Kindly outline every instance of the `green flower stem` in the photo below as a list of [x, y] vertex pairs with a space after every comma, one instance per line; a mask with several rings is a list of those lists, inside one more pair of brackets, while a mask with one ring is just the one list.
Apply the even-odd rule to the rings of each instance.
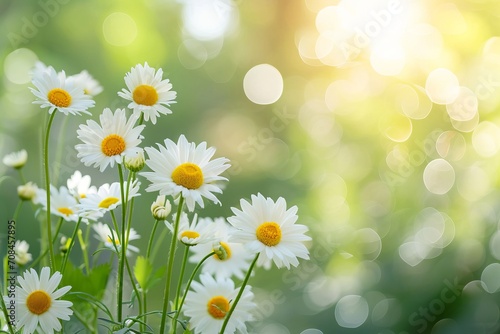
[[57, 239], [57, 237], [59, 233], [62, 226], [62, 224], [64, 220], [61, 216], [60, 218], [57, 225], [55, 234], [54, 235], [54, 239], [53, 237], [52, 243], [54, 243]]
[[259, 257], [260, 253], [257, 253], [256, 257], [255, 258], [251, 264], [245, 277], [241, 287], [235, 300], [229, 311], [226, 316], [220, 332], [220, 334], [223, 334], [225, 330], [230, 318], [240, 299], [243, 293], [249, 279], [252, 271]]
[[7, 324], [9, 331], [10, 334], [15, 334], [15, 331], [12, 326], [9, 320], [7, 309], [6, 305], [5, 304], [3, 295], [1, 291], [3, 289], [0, 289], [0, 305], [3, 311], [4, 316], [7, 323]]
[[[176, 323], [181, 311], [186, 297], [192, 282], [197, 272], [203, 263], [209, 258], [214, 255], [215, 255], [215, 252], [211, 252], [202, 259], [197, 265], [194, 269], [188, 281], [185, 291], [176, 313], [173, 319], [173, 323]], [[173, 334], [175, 334], [177, 326], [175, 326], [174, 329]]]
[[[125, 258], [125, 262], [126, 266], [131, 282], [134, 292], [138, 301], [139, 314], [143, 314], [142, 307], [142, 301], [140, 297], [140, 294], [134, 281], [134, 277], [127, 258]], [[141, 332], [142, 332], [145, 330], [142, 328], [143, 324], [141, 324]]]
[[86, 244], [83, 238], [81, 229], [79, 229], [77, 233], [78, 233], [78, 237], [80, 245], [84, 259], [84, 263], [87, 275], [88, 274], [90, 273], [90, 269], [89, 260], [87, 254], [87, 249]]
[[17, 222], [17, 219], [21, 208], [23, 203], [23, 201], [19, 201], [19, 203], [18, 203], [14, 212], [13, 218], [12, 219]]
[[169, 293], [172, 275], [172, 271], [174, 259], [176, 248], [177, 237], [179, 226], [180, 218], [184, 202], [184, 199], [181, 194], [180, 196], [177, 213], [171, 240], [169, 255], [167, 266], [167, 278], [165, 283], [165, 287], [163, 305], [161, 322], [160, 329], [160, 334], [164, 334], [167, 314], [167, 310], [169, 301]]
[[66, 253], [62, 260], [61, 269], [60, 271], [61, 275], [64, 275], [66, 264], [70, 254], [75, 242], [79, 228], [80, 224], [81, 224], [82, 218], [79, 218], [77, 222], [71, 238], [70, 244]]
[[[53, 177], [54, 183], [58, 185], [58, 181], [60, 173], [61, 162], [62, 160], [63, 148], [66, 143], [67, 142], [63, 140], [59, 140], [57, 144], [56, 151], [56, 155], [54, 160], [55, 162], [53, 172], [54, 172]], [[62, 121], [61, 128], [60, 126], [59, 138], [65, 138], [66, 134], [67, 124], [70, 117], [64, 117]]]
[[55, 257], [54, 253], [53, 244], [49, 241], [52, 240], [52, 237], [51, 223], [50, 188], [49, 159], [49, 144], [50, 130], [55, 116], [57, 112], [55, 110], [50, 116], [48, 122], [46, 133], [45, 133], [43, 161], [45, 177], [46, 195], [46, 214], [47, 234], [49, 242], [48, 250], [49, 249], [50, 266], [53, 272], [55, 271]]
[[183, 257], [182, 264], [179, 276], [179, 279], [177, 287], [175, 302], [175, 307], [176, 311], [178, 309], [180, 293], [182, 282], [184, 274], [188, 256], [189, 254], [189, 250], [190, 246], [188, 245], [186, 245]]
[[122, 245], [120, 255], [119, 253], [118, 276], [118, 283], [117, 287], [118, 291], [117, 310], [117, 321], [120, 322], [122, 321], [122, 313], [123, 291], [124, 267], [125, 267], [126, 245], [124, 244], [126, 239], [126, 204], [127, 204], [125, 195], [123, 170], [121, 164], [118, 164], [119, 178], [120, 182], [121, 204], [122, 215], [121, 220], [122, 223], [121, 230], [116, 230], [118, 234], [121, 232], [120, 244]]
[[[48, 250], [47, 248], [42, 251], [42, 252], [27, 268], [26, 266], [26, 270], [32, 269], [31, 268], [36, 266], [37, 263], [47, 254]], [[56, 234], [53, 239], [52, 241], [53, 245], [55, 243], [57, 238], [57, 234]]]
[[22, 168], [19, 168], [17, 169], [20, 177], [20, 179], [23, 185], [25, 185], [27, 183], [23, 173], [22, 170]]
[[153, 263], [160, 248], [163, 241], [168, 233], [168, 229], [166, 227], [162, 232], [157, 241], [155, 244], [155, 247], [154, 247], [150, 256], [150, 260], [152, 264]]
[[[148, 243], [146, 255], [146, 259], [149, 259], [151, 251], [152, 244], [153, 242], [157, 227], [159, 223], [159, 220], [155, 220], [151, 234]], [[144, 317], [144, 322], [147, 323], [147, 290], [144, 290], [142, 295], [143, 297], [143, 307], [145, 316]]]

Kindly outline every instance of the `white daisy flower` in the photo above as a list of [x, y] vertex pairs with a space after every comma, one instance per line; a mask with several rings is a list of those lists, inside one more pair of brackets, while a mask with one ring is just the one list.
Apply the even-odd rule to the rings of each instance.
[[87, 196], [87, 194], [96, 193], [98, 189], [94, 186], [91, 186], [91, 177], [88, 175], [83, 175], [78, 169], [67, 181], [67, 186], [69, 191], [78, 201]]
[[29, 251], [29, 245], [26, 241], [22, 240], [17, 240], [15, 243], [14, 249], [15, 255], [15, 262], [19, 265], [25, 265], [32, 260], [32, 255]]
[[39, 325], [43, 333], [52, 334], [56, 331], [60, 331], [62, 327], [59, 319], [68, 321], [73, 313], [71, 309], [72, 302], [58, 299], [68, 292], [72, 286], [66, 286], [56, 290], [62, 278], [61, 273], [55, 272], [50, 278], [50, 270], [48, 266], [41, 269], [40, 278], [34, 269], [25, 272], [24, 277], [18, 276], [18, 281], [22, 289], [17, 289], [16, 300], [17, 322], [17, 330], [23, 329], [22, 333], [27, 334], [33, 333]]
[[87, 166], [93, 165], [100, 168], [101, 173], [109, 164], [112, 168], [115, 162], [121, 164], [124, 156], [138, 154], [142, 149], [138, 147], [143, 137], [140, 134], [146, 125], [134, 126], [138, 118], [133, 115], [127, 120], [124, 109], [117, 109], [114, 114], [109, 108], [105, 108], [103, 112], [100, 116], [100, 125], [96, 122], [92, 120], [88, 120], [86, 125], [80, 125], [78, 132], [78, 138], [85, 144], [79, 144], [75, 146], [78, 152], [77, 157]]
[[42, 73], [48, 72], [49, 66], [45, 65], [43, 62], [39, 61], [37, 61], [32, 69], [30, 73], [33, 81], [35, 79], [40, 81], [44, 74]]
[[[50, 188], [50, 193], [51, 213], [63, 218], [64, 220], [78, 222], [77, 207], [77, 200], [72, 196], [67, 188], [63, 186], [60, 187], [59, 190], [55, 187], [51, 185]], [[42, 205], [44, 210], [47, 210], [46, 194], [46, 190], [42, 190], [37, 194], [38, 201]]]
[[227, 181], [225, 177], [219, 175], [230, 167], [226, 158], [219, 158], [210, 161], [215, 152], [215, 148], [211, 147], [207, 149], [207, 143], [203, 142], [197, 146], [193, 143], [189, 143], [185, 137], [181, 135], [177, 144], [169, 139], [164, 140], [165, 146], [158, 144], [159, 150], [152, 148], [145, 148], [149, 158], [146, 162], [147, 166], [153, 170], [153, 172], [144, 172], [140, 174], [147, 178], [151, 183], [145, 191], [159, 191], [161, 195], [171, 195], [175, 197], [182, 195], [185, 200], [189, 211], [193, 211], [197, 202], [203, 209], [204, 205], [202, 196], [218, 204], [221, 204], [213, 193], [222, 193], [222, 190], [215, 183], [222, 180]]
[[23, 200], [29, 201], [34, 199], [37, 195], [38, 189], [37, 185], [32, 182], [29, 182], [24, 185], [21, 185], [17, 187], [18, 196]]
[[[201, 283], [193, 281], [191, 287], [193, 289], [188, 292], [185, 300], [184, 310], [184, 314], [190, 318], [190, 322], [194, 328], [194, 334], [218, 334], [220, 331], [225, 318], [232, 305], [231, 304], [236, 298], [240, 288], [235, 288], [234, 283], [230, 278], [221, 278], [215, 279], [210, 275], [205, 273], [199, 276]], [[246, 286], [242, 295], [237, 305], [230, 318], [224, 333], [229, 334], [233, 334], [237, 330], [247, 334], [245, 323], [254, 319], [250, 313], [256, 305], [253, 301], [253, 294], [250, 286]]]
[[[79, 204], [77, 205], [78, 209], [78, 214], [83, 215], [90, 213], [100, 213], [101, 217], [105, 212], [110, 211], [122, 204], [120, 182], [115, 182], [110, 185], [106, 183], [99, 187], [96, 193], [89, 193], [86, 197], [81, 199]], [[127, 201], [130, 201], [134, 197], [140, 196], [139, 189], [140, 183], [136, 179], [131, 185], [128, 191]], [[124, 191], [126, 192], [128, 184], [125, 180], [124, 185]]]
[[285, 266], [289, 269], [291, 265], [295, 267], [299, 264], [298, 258], [309, 259], [309, 252], [303, 243], [312, 239], [304, 234], [309, 230], [305, 225], [295, 224], [298, 218], [297, 213], [298, 207], [294, 206], [287, 210], [286, 205], [286, 201], [281, 197], [275, 202], [270, 198], [266, 198], [260, 194], [256, 195], [251, 195], [251, 204], [245, 200], [240, 200], [241, 210], [235, 208], [231, 208], [235, 215], [227, 219], [237, 230], [233, 234], [233, 240], [244, 244], [252, 253], [261, 253], [257, 265], [264, 265], [272, 259], [278, 268]]
[[[250, 252], [240, 243], [231, 242], [230, 235], [230, 227], [224, 218], [216, 218], [212, 223], [214, 227], [216, 243], [209, 243], [201, 244], [191, 249], [193, 254], [188, 260], [193, 263], [198, 263], [208, 254], [214, 251], [214, 247], [223, 247], [225, 254], [225, 259], [221, 260], [216, 254], [206, 260], [202, 266], [203, 271], [215, 276], [218, 278], [235, 276], [239, 279], [243, 279], [249, 267], [251, 261], [254, 257], [254, 254]], [[206, 224], [210, 224], [211, 219], [205, 218]]]
[[[108, 225], [98, 222], [98, 223], [92, 225], [92, 227], [96, 233], [96, 239], [104, 243], [104, 246], [111, 249], [115, 252], [115, 247], [120, 251], [121, 247], [120, 236], [115, 230], [111, 229]], [[136, 229], [131, 228], [128, 238], [128, 242], [135, 240], [140, 239], [140, 235], [134, 230]], [[136, 253], [140, 252], [138, 248], [132, 245], [128, 244], [127, 249], [127, 256], [130, 256], [129, 250]]]
[[41, 105], [41, 109], [48, 107], [51, 115], [56, 109], [65, 114], [81, 115], [81, 113], [92, 114], [86, 109], [93, 107], [96, 103], [87, 95], [85, 95], [83, 89], [78, 86], [71, 78], [66, 78], [64, 71], [57, 74], [53, 67], [48, 67], [47, 70], [43, 71], [40, 76], [35, 75], [32, 82], [36, 88], [29, 88], [37, 99], [33, 103]]
[[20, 169], [21, 168], [26, 164], [28, 157], [27, 151], [23, 149], [23, 150], [17, 152], [13, 152], [4, 156], [2, 160], [2, 161], [6, 166], [11, 167], [16, 169]]
[[102, 92], [103, 90], [102, 86], [100, 85], [98, 81], [93, 78], [85, 69], [78, 74], [72, 76], [71, 78], [75, 81], [76, 85], [83, 89], [84, 93], [87, 95], [91, 96], [95, 96]]
[[118, 92], [118, 96], [130, 101], [128, 108], [133, 109], [134, 115], [140, 116], [142, 112], [145, 121], [151, 120], [152, 124], [156, 124], [156, 118], [162, 114], [166, 115], [173, 112], [168, 108], [171, 104], [176, 103], [176, 92], [171, 90], [172, 86], [168, 79], [162, 80], [163, 71], [160, 67], [155, 74], [155, 69], [150, 67], [147, 62], [143, 65], [139, 64], [132, 68], [125, 76], [124, 80], [128, 89], [122, 89], [122, 92]]
[[[215, 236], [215, 230], [214, 232], [215, 225], [210, 219], [206, 218], [200, 218], [199, 220], [197, 214], [195, 214], [191, 222], [189, 220], [187, 214], [183, 212], [180, 217], [177, 239], [186, 245], [191, 246], [195, 246], [199, 244], [204, 244], [213, 240]], [[174, 229], [173, 225], [165, 221], [167, 227], [172, 233]], [[176, 215], [174, 215], [173, 219], [176, 220]]]

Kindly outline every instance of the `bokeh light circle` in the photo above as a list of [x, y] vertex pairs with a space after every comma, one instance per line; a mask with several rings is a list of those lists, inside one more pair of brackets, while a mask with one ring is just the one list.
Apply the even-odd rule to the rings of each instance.
[[323, 334], [322, 330], [314, 329], [310, 328], [312, 329], [307, 329], [301, 332], [300, 334]]
[[458, 132], [454, 131], [446, 131], [441, 133], [436, 141], [436, 150], [439, 155], [443, 158], [449, 161], [457, 161], [463, 158], [465, 154], [466, 150], [466, 142], [464, 136]]
[[229, 1], [213, 0], [205, 0], [201, 1], [188, 1], [183, 8], [183, 15], [184, 27], [189, 34], [196, 39], [205, 41], [212, 40], [223, 37], [227, 30], [229, 29], [234, 13], [233, 7]]
[[429, 192], [440, 195], [445, 194], [452, 188], [455, 182], [455, 172], [453, 166], [447, 161], [443, 159], [435, 159], [426, 166], [424, 171], [423, 176], [424, 183]]
[[244, 92], [249, 100], [256, 104], [265, 105], [271, 104], [277, 101], [281, 96], [283, 92], [283, 79], [281, 74], [274, 66], [267, 64], [261, 64], [255, 66], [248, 71], [244, 77], [243, 84]]
[[476, 95], [473, 91], [466, 87], [460, 87], [458, 97], [451, 103], [446, 105], [446, 109], [450, 117], [451, 118], [458, 121], [467, 121], [473, 119], [478, 112], [478, 99]]
[[472, 137], [472, 143], [474, 148], [479, 155], [483, 157], [491, 157], [497, 154], [500, 149], [500, 128], [495, 124], [491, 122], [487, 121], [483, 121], [477, 125], [477, 126], [474, 130]]
[[481, 279], [482, 285], [485, 290], [490, 293], [495, 293], [500, 291], [500, 263], [492, 263], [486, 267], [483, 271], [481, 275]]
[[428, 75], [425, 86], [425, 89], [431, 101], [437, 104], [449, 104], [453, 102], [458, 96], [460, 92], [459, 82], [455, 74], [449, 70], [444, 68], [439, 68], [434, 70]]
[[136, 39], [137, 35], [137, 27], [136, 23], [132, 17], [125, 13], [121, 12], [114, 12], [106, 17], [103, 22], [103, 34], [106, 41], [110, 44], [114, 46], [126, 46], [131, 44]]
[[368, 317], [369, 313], [369, 308], [367, 300], [361, 296], [357, 295], [347, 295], [340, 299], [337, 304], [335, 308], [335, 316], [337, 323], [341, 326], [345, 328], [356, 328], [360, 326], [365, 322]]
[[500, 231], [496, 231], [491, 238], [489, 243], [490, 251], [494, 258], [495, 258], [498, 260], [500, 260]]
[[31, 71], [35, 64], [38, 58], [34, 52], [28, 49], [24, 48], [20, 48], [13, 51], [6, 56], [4, 62], [4, 72], [7, 79], [11, 82], [15, 84], [25, 84], [31, 81]]

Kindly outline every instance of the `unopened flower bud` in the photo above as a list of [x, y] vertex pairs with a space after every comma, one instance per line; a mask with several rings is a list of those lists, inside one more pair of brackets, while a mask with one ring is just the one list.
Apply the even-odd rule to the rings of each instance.
[[153, 216], [156, 220], [164, 220], [167, 218], [171, 211], [171, 204], [169, 200], [167, 200], [165, 195], [159, 195], [156, 200], [156, 201], [152, 203], [151, 208], [151, 212]]
[[15, 253], [15, 261], [18, 265], [22, 266], [25, 265], [32, 260], [32, 255], [28, 252], [29, 250], [29, 245], [26, 241], [22, 240], [24, 241], [17, 240], [15, 243], [14, 249]]
[[144, 155], [142, 151], [140, 151], [137, 155], [133, 156], [129, 156], [125, 157], [125, 167], [129, 170], [133, 172], [138, 172], [144, 168], [145, 164], [145, 160]]
[[21, 185], [17, 187], [18, 196], [19, 196], [21, 200], [23, 200], [27, 201], [32, 200], [36, 196], [38, 189], [38, 188], [35, 183], [29, 182], [24, 185]]
[[228, 258], [228, 254], [224, 246], [223, 246], [220, 242], [213, 245], [213, 250], [215, 253], [215, 257], [216, 255], [219, 260], [224, 260]]
[[68, 250], [71, 243], [72, 238], [67, 238], [63, 236], [60, 241], [61, 244], [60, 249], [61, 253], [66, 254]]

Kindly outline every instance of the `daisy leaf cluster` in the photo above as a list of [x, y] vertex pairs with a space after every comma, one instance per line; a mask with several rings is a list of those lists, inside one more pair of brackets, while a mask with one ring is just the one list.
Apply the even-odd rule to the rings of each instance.
[[[298, 223], [298, 206], [288, 207], [284, 197], [274, 200], [259, 193], [239, 202], [239, 208], [231, 208], [233, 217], [205, 217], [201, 212], [208, 204], [222, 205], [219, 198], [228, 179], [224, 174], [230, 167], [230, 160], [217, 155], [216, 149], [205, 142], [191, 142], [184, 134], [175, 139], [167, 138], [151, 147], [141, 147], [148, 128], [153, 127], [161, 117], [171, 114], [176, 95], [170, 80], [163, 77], [163, 70], [150, 67], [147, 63], [135, 65], [124, 77], [125, 88], [116, 94], [124, 99], [126, 107], [113, 110], [104, 106], [99, 114], [88, 111], [95, 106], [93, 97], [104, 89], [86, 70], [71, 76], [39, 62], [32, 72], [34, 103], [48, 111], [43, 150], [44, 181], [26, 181], [21, 171], [28, 159], [26, 149], [4, 156], [3, 163], [19, 172], [21, 182], [18, 188], [19, 204], [14, 213], [15, 220], [23, 204], [30, 203], [40, 224], [41, 252], [31, 255], [27, 241], [15, 243], [15, 262], [21, 270], [15, 301], [19, 306], [19, 315], [6, 331], [13, 333], [52, 333], [76, 323], [84, 332], [97, 333], [104, 327], [110, 332], [153, 333], [189, 333], [202, 334], [245, 333], [257, 307], [249, 281], [256, 267], [289, 269], [299, 265], [299, 259], [309, 260], [307, 227]], [[90, 115], [75, 131], [79, 142], [74, 148], [82, 165], [95, 168], [97, 175], [111, 169], [116, 171], [116, 179], [93, 185], [93, 178], [76, 170], [62, 185], [52, 180], [50, 169], [50, 132], [52, 123], [57, 114], [67, 117]], [[151, 295], [151, 288], [158, 283], [163, 284], [163, 297]], [[151, 217], [137, 214], [137, 209], [151, 206]], [[152, 309], [150, 300], [155, 297], [162, 305], [161, 309]], [[13, 300], [8, 295], [3, 298], [3, 312]], [[147, 238], [147, 248], [141, 249], [137, 243], [140, 238]], [[139, 235], [138, 230], [146, 231], [147, 236]], [[151, 196], [156, 196], [153, 202], [146, 199]]]

